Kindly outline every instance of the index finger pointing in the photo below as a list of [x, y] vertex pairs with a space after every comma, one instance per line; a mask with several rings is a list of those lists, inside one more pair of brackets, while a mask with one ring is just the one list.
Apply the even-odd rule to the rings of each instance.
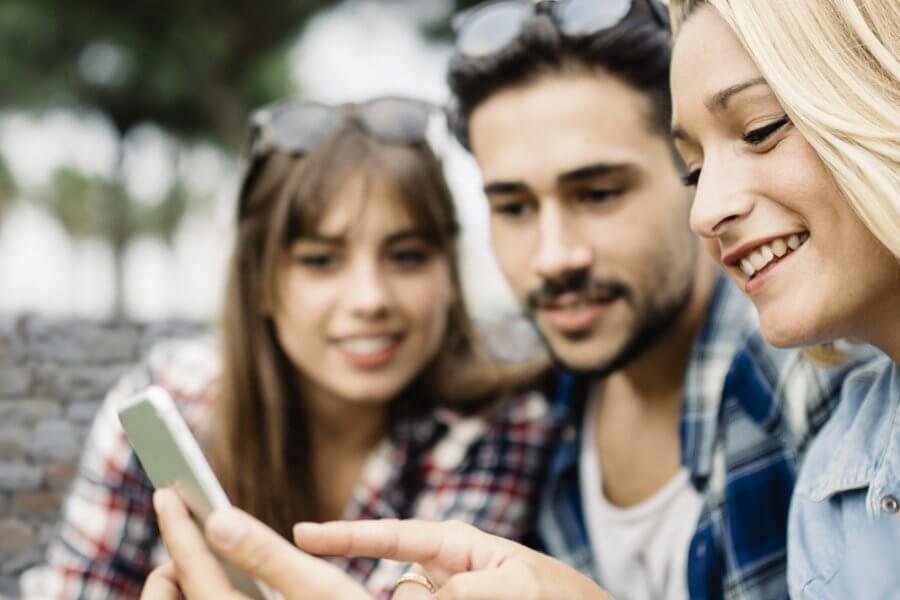
[[386, 520], [340, 521], [321, 524], [309, 523], [297, 524], [294, 529], [295, 543], [301, 548], [314, 554], [352, 556], [365, 556], [411, 562], [418, 562], [450, 573], [454, 573], [485, 568], [497, 550], [505, 548], [508, 541], [482, 532], [470, 525], [457, 522], [433, 522], [414, 520]]

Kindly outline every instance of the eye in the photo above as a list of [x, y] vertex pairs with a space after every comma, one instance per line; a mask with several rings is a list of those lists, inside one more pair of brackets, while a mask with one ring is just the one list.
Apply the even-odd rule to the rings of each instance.
[[432, 253], [426, 248], [412, 247], [407, 248], [400, 248], [392, 250], [388, 253], [389, 260], [394, 264], [402, 268], [413, 268], [422, 265], [427, 262]]
[[577, 201], [582, 204], [594, 205], [604, 203], [613, 198], [620, 196], [622, 193], [622, 189], [602, 188], [586, 188], [576, 191], [576, 197]]
[[330, 252], [311, 252], [298, 254], [294, 256], [294, 262], [307, 269], [318, 271], [324, 271], [336, 268], [339, 262], [339, 258], [336, 253]]
[[701, 170], [702, 169], [698, 168], [693, 170], [686, 175], [682, 179], [683, 184], [687, 187], [694, 187], [698, 184], [699, 178], [701, 174]]
[[762, 144], [765, 141], [774, 133], [782, 128], [790, 122], [789, 117], [785, 116], [771, 123], [751, 131], [745, 134], [742, 139], [747, 143], [754, 146]]
[[491, 209], [495, 214], [512, 219], [521, 219], [527, 216], [533, 212], [533, 207], [531, 203], [519, 200], [510, 200], [506, 201], [498, 201], [491, 204]]

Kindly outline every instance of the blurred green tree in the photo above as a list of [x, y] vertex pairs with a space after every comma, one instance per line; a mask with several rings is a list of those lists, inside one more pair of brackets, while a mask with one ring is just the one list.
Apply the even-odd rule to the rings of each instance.
[[[129, 239], [139, 231], [153, 231], [169, 239], [187, 203], [183, 188], [176, 184], [154, 210], [142, 211], [128, 198], [123, 181], [124, 140], [137, 125], [152, 123], [181, 140], [204, 139], [233, 152], [242, 140], [245, 116], [251, 108], [290, 92], [285, 50], [312, 14], [335, 0], [267, 0], [264, 4], [251, 0], [131, 0], [127, 2], [95, 0], [1, 0], [0, 5], [0, 82], [0, 109], [35, 109], [59, 106], [100, 112], [110, 119], [119, 137], [118, 167], [115, 180], [102, 185], [67, 170], [56, 174], [52, 187], [60, 196], [48, 205], [73, 236], [99, 231], [110, 240], [117, 259], [116, 314], [123, 315], [122, 254]], [[0, 186], [0, 207], [6, 197]]]
[[102, 0], [4, 0], [0, 5], [0, 80], [16, 84], [0, 86], [0, 106], [29, 108], [64, 105], [96, 109], [107, 116], [122, 135], [141, 122], [152, 122], [174, 135], [209, 138], [232, 147], [240, 142], [246, 110], [289, 91], [285, 50], [309, 16], [334, 0], [269, 0], [262, 4], [249, 0], [133, 0], [121, 3]]
[[13, 202], [17, 191], [15, 182], [13, 176], [4, 160], [0, 156], [0, 222], [2, 222], [3, 216], [6, 210]]
[[[0, 82], [0, 110], [34, 109], [64, 107], [76, 111], [97, 111], [109, 119], [118, 134], [118, 166], [113, 181], [102, 181], [65, 170], [55, 174], [50, 188], [56, 199], [39, 198], [75, 237], [103, 234], [111, 243], [116, 259], [116, 316], [122, 316], [124, 305], [122, 256], [129, 240], [139, 232], [149, 232], [169, 240], [190, 202], [182, 183], [176, 181], [159, 204], [149, 209], [130, 200], [122, 178], [126, 139], [136, 127], [150, 122], [180, 141], [207, 140], [232, 153], [242, 142], [246, 115], [251, 108], [291, 92], [286, 52], [309, 18], [323, 8], [339, 3], [335, 0], [133, 0], [124, 3], [107, 0], [0, 0]], [[0, 163], [0, 212], [13, 196], [12, 178]], [[428, 36], [445, 39], [451, 35], [448, 23], [422, 24]], [[458, 11], [475, 4], [479, 0], [445, 0]], [[386, 2], [416, 2], [420, 0], [378, 0]]]

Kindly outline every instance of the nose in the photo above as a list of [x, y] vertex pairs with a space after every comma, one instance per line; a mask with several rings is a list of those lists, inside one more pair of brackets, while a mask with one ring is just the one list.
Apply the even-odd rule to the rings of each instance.
[[390, 311], [393, 304], [393, 295], [391, 287], [385, 273], [380, 269], [378, 261], [374, 259], [359, 260], [352, 271], [345, 287], [345, 297], [352, 314], [361, 318], [372, 319], [386, 316]]
[[718, 238], [732, 224], [749, 215], [755, 204], [753, 195], [735, 168], [729, 169], [724, 161], [711, 161], [707, 159], [701, 172], [690, 214], [690, 227], [698, 235], [705, 238]]
[[565, 209], [556, 202], [546, 202], [539, 213], [539, 248], [533, 260], [533, 269], [543, 280], [558, 280], [565, 279], [572, 274], [589, 268], [592, 261], [592, 253], [589, 245], [583, 240], [572, 219], [565, 214]]

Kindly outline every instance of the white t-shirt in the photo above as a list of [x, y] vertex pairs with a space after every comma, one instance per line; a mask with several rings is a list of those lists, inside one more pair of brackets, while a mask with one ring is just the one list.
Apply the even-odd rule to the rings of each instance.
[[688, 472], [684, 468], [652, 497], [634, 506], [622, 508], [611, 505], [603, 495], [602, 480], [595, 442], [594, 427], [595, 399], [590, 399], [583, 422], [580, 468], [580, 490], [589, 538], [597, 567], [598, 583], [617, 600], [687, 600], [687, 561], [690, 543], [695, 532], [702, 506], [702, 499], [690, 482]]

